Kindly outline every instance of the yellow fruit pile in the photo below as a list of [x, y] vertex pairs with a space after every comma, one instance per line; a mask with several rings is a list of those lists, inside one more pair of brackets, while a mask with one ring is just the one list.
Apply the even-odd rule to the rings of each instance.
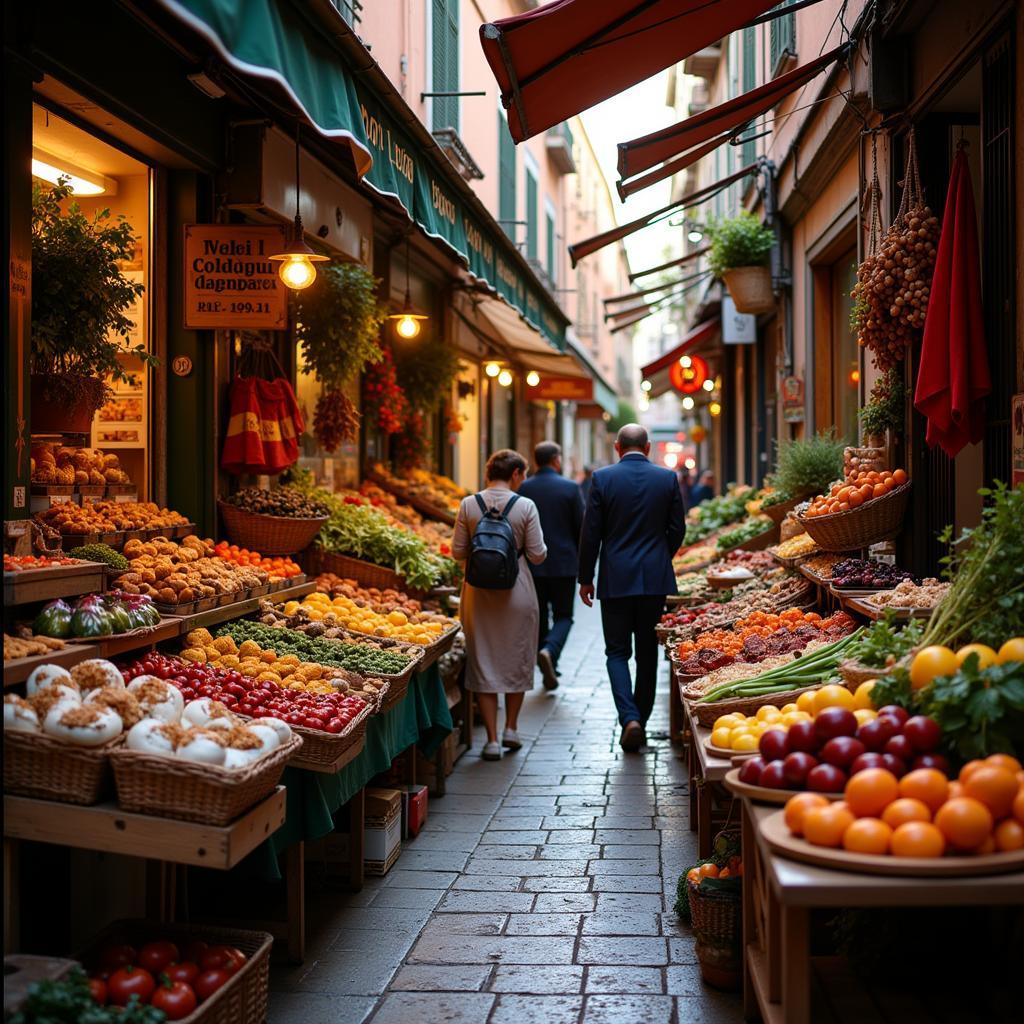
[[328, 594], [314, 593], [307, 596], [301, 603], [293, 601], [285, 604], [283, 610], [286, 615], [294, 615], [301, 607], [311, 620], [334, 624], [356, 633], [389, 638], [422, 645], [429, 645], [438, 639], [453, 622], [445, 617], [428, 613], [409, 615], [402, 611], [396, 610], [386, 613], [377, 612], [367, 605], [341, 595], [331, 598]]
[[781, 708], [771, 705], [759, 707], [755, 715], [747, 716], [741, 713], [731, 713], [719, 717], [713, 725], [710, 741], [714, 747], [739, 752], [757, 752], [761, 735], [770, 729], [785, 730], [797, 722], [810, 720], [827, 707], [841, 707], [852, 711], [859, 725], [876, 717], [870, 698], [870, 691], [874, 684], [874, 680], [861, 684], [854, 693], [841, 684], [831, 684], [800, 694], [796, 702], [787, 704]]
[[1015, 637], [1004, 641], [998, 652], [985, 644], [973, 643], [962, 647], [955, 651], [948, 647], [937, 645], [926, 646], [915, 654], [910, 666], [910, 678], [913, 690], [922, 689], [930, 685], [935, 678], [956, 674], [970, 655], [977, 655], [979, 671], [992, 665], [1020, 661], [1024, 662], [1024, 637]]

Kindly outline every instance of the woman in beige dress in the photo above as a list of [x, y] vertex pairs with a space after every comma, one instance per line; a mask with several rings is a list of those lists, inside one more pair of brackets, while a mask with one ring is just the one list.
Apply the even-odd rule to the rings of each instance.
[[[476, 693], [488, 738], [481, 755], [486, 760], [499, 760], [502, 746], [515, 751], [522, 746], [516, 730], [525, 692], [533, 688], [539, 610], [532, 576], [524, 559], [539, 565], [547, 554], [537, 509], [529, 498], [519, 497], [507, 516], [520, 554], [517, 579], [511, 590], [486, 590], [463, 584], [459, 611], [466, 639], [467, 656], [465, 686]], [[502, 510], [524, 479], [528, 463], [519, 453], [508, 449], [495, 452], [486, 463], [486, 487], [480, 494], [488, 509]], [[474, 495], [462, 500], [454, 529], [453, 557], [464, 563], [468, 558], [474, 531], [483, 514]], [[506, 721], [500, 745], [497, 736], [497, 706], [500, 693], [505, 693]]]

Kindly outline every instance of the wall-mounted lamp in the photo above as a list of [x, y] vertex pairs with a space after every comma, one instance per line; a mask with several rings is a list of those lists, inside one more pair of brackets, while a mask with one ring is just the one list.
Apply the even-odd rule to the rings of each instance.
[[497, 378], [502, 371], [499, 363], [492, 361], [485, 365], [484, 370], [487, 377], [492, 378]]
[[507, 388], [512, 384], [513, 378], [512, 373], [507, 369], [501, 369], [497, 377], [497, 380], [500, 385]]
[[709, 403], [708, 410], [712, 417], [716, 417], [719, 416], [722, 410], [722, 405], [716, 401]]
[[682, 400], [682, 405], [683, 409], [689, 411], [694, 408], [694, 400], [691, 396], [687, 395]]
[[711, 378], [707, 378], [704, 382], [702, 386], [705, 391], [710, 392], [714, 391], [715, 387], [715, 382]]
[[653, 387], [652, 381], [646, 379], [642, 381], [640, 386], [642, 391], [646, 392], [650, 392]]
[[536, 370], [532, 370], [527, 373], [525, 380], [528, 387], [536, 387], [541, 381], [540, 375]]

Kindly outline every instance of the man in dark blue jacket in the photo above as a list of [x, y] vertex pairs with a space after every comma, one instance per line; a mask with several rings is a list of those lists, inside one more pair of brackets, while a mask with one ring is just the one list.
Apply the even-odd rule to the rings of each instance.
[[521, 485], [518, 493], [531, 499], [538, 509], [548, 555], [543, 563], [530, 565], [537, 593], [539, 608], [538, 666], [541, 670], [545, 688], [552, 690], [557, 687], [557, 663], [572, 626], [576, 576], [578, 571], [578, 546], [583, 517], [583, 502], [578, 485], [561, 475], [561, 447], [553, 441], [543, 441], [535, 447], [536, 473]]
[[[600, 564], [597, 593], [601, 608], [608, 672], [622, 730], [620, 745], [627, 751], [637, 751], [646, 741], [645, 726], [653, 708], [656, 684], [658, 646], [655, 629], [664, 608], [665, 596], [677, 592], [671, 560], [685, 536], [684, 509], [675, 473], [649, 463], [650, 444], [646, 430], [636, 423], [620, 428], [615, 445], [621, 461], [595, 472], [583, 524], [579, 562], [580, 595], [585, 604], [592, 607], [595, 591], [593, 581], [599, 554]], [[634, 643], [636, 652], [636, 684], [633, 688], [628, 665]]]

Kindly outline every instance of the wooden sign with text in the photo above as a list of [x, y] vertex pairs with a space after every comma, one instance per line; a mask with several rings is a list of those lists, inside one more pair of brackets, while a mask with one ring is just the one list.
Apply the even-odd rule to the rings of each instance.
[[184, 328], [189, 329], [261, 329], [282, 330], [287, 328], [287, 288], [278, 276], [278, 265], [269, 260], [270, 255], [282, 252], [286, 244], [284, 229], [272, 226], [220, 225], [186, 225], [184, 252]]
[[530, 399], [543, 400], [590, 401], [593, 397], [593, 381], [589, 379], [562, 377], [550, 377], [542, 376], [538, 386], [528, 389], [527, 394]]

